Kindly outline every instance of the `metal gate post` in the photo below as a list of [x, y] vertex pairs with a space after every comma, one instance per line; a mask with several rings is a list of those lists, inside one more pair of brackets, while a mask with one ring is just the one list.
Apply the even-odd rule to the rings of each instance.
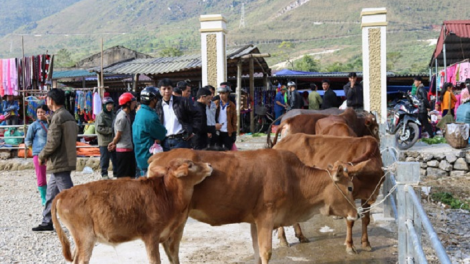
[[413, 245], [409, 237], [406, 225], [406, 221], [409, 219], [413, 220], [413, 203], [409, 198], [405, 186], [414, 184], [419, 182], [420, 174], [420, 166], [418, 162], [397, 162], [396, 180], [398, 185], [397, 189], [398, 211], [398, 251], [398, 259], [400, 264], [409, 263], [410, 258], [413, 258]]

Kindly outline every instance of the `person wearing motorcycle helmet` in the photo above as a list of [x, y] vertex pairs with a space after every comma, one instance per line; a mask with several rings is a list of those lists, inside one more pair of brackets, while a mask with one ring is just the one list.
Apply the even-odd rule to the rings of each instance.
[[291, 81], [289, 81], [287, 85], [288, 87], [288, 104], [290, 108], [289, 110], [292, 109], [301, 109], [303, 105], [303, 100], [301, 96], [297, 91], [295, 82]]
[[416, 96], [421, 103], [418, 108], [418, 119], [428, 134], [430, 138], [434, 138], [434, 134], [432, 128], [432, 127], [428, 120], [428, 111], [431, 107], [427, 97], [427, 93], [423, 84], [422, 83], [422, 79], [420, 76], [416, 76], [415, 78], [414, 76], [414, 84], [417, 88], [417, 91]]
[[116, 151], [116, 157], [117, 165], [116, 177], [131, 177], [135, 176], [136, 164], [134, 154], [134, 149], [132, 140], [132, 136], [130, 115], [136, 106], [136, 99], [130, 92], [125, 92], [119, 98], [119, 104], [122, 110], [117, 115], [114, 124], [114, 128], [115, 136], [112, 141], [108, 145], [108, 151]]
[[154, 87], [147, 87], [141, 91], [140, 96], [141, 108], [137, 113], [134, 121], [132, 125], [133, 139], [135, 150], [135, 157], [138, 167], [140, 170], [140, 177], [146, 177], [148, 166], [148, 160], [152, 154], [149, 151], [153, 144], [156, 143], [160, 144], [165, 138], [167, 132], [166, 128], [162, 125], [158, 116], [155, 110], [156, 105], [160, 97], [160, 93], [158, 89]]
[[101, 173], [102, 179], [108, 179], [108, 174], [109, 162], [110, 158], [113, 166], [113, 175], [117, 174], [116, 152], [112, 151], [108, 151], [108, 144], [112, 141], [113, 137], [113, 124], [115, 119], [114, 108], [114, 100], [110, 97], [105, 97], [103, 101], [103, 110], [96, 118], [95, 122], [96, 132], [98, 136], [98, 144], [100, 152], [100, 161]]

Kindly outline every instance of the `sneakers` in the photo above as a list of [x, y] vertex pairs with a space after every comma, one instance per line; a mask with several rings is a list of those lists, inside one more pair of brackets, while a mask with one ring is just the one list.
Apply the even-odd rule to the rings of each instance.
[[51, 223], [47, 224], [43, 224], [43, 223], [37, 226], [38, 227], [34, 227], [33, 226], [32, 231], [38, 232], [45, 231], [54, 231], [53, 224]]

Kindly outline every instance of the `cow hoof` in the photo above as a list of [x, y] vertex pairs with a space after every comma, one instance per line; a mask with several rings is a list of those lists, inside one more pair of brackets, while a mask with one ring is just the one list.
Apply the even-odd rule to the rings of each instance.
[[370, 252], [371, 250], [372, 252], [372, 247], [369, 245], [363, 245], [362, 248], [362, 250]]
[[281, 239], [280, 244], [280, 246], [283, 247], [289, 247], [289, 245], [286, 241], [282, 241]]
[[299, 240], [300, 243], [309, 243], [310, 242], [309, 239], [308, 239], [305, 237], [300, 237]]
[[346, 251], [348, 254], [353, 255], [357, 254], [357, 252], [355, 248], [356, 247], [350, 247], [352, 248], [347, 248]]

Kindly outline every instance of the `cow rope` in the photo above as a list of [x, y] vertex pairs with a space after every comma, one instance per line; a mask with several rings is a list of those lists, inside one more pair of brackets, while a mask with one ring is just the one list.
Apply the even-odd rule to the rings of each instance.
[[357, 213], [360, 217], [361, 218], [365, 217], [363, 213], [364, 211], [362, 207], [357, 208], [355, 203], [352, 202], [343, 192], [339, 187], [335, 181], [331, 173], [328, 169], [321, 169], [325, 171], [326, 171], [332, 180], [335, 186], [342, 195], [348, 202], [351, 205], [355, 208]]

